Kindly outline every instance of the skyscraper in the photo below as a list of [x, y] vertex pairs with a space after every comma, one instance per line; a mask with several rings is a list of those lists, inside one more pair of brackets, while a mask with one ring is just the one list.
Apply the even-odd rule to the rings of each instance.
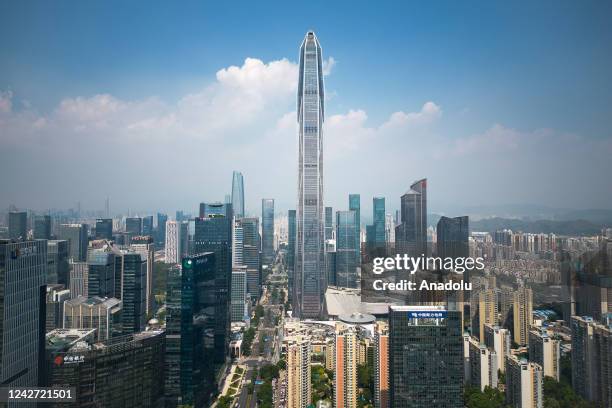
[[233, 210], [235, 218], [241, 218], [245, 216], [244, 197], [244, 182], [242, 173], [234, 170], [232, 178], [232, 188], [231, 201]]
[[395, 236], [397, 253], [417, 257], [423, 255], [427, 255], [427, 179], [422, 179], [412, 184], [410, 188], [401, 198], [401, 218], [400, 223], [396, 228]]
[[437, 255], [442, 258], [450, 257], [455, 258], [461, 257], [465, 258], [469, 256], [469, 222], [467, 216], [451, 218], [442, 216], [438, 222], [436, 231], [437, 235]]
[[154, 303], [153, 292], [153, 275], [154, 263], [155, 245], [152, 236], [142, 236], [138, 237], [134, 237], [129, 248], [140, 254], [142, 261], [146, 263], [146, 288], [145, 292], [146, 300], [146, 308], [145, 312], [147, 316], [152, 315]]
[[69, 241], [70, 257], [76, 261], [85, 261], [87, 257], [88, 237], [88, 224], [61, 224], [58, 233], [60, 239]]
[[463, 392], [464, 370], [463, 342], [460, 312], [447, 310], [441, 306], [391, 306], [389, 312], [389, 332], [390, 408], [430, 408], [437, 407], [442, 408], [463, 407]]
[[168, 403], [174, 405], [185, 404], [197, 407], [209, 406], [210, 396], [214, 389], [216, 365], [212, 362], [218, 358], [217, 353], [224, 355], [227, 344], [223, 344], [223, 349], [217, 350], [216, 332], [218, 323], [224, 325], [225, 313], [218, 310], [216, 269], [215, 262], [215, 254], [209, 252], [182, 259], [182, 264], [171, 267], [168, 273], [166, 331], [167, 342], [165, 360], [165, 392]]
[[170, 263], [175, 264], [180, 263], [182, 253], [181, 243], [182, 243], [180, 231], [181, 231], [182, 222], [176, 221], [167, 221], [166, 225], [165, 248], [165, 263]]
[[495, 351], [488, 348], [476, 338], [470, 337], [468, 342], [470, 370], [470, 378], [468, 379], [472, 386], [479, 388], [483, 392], [486, 386], [496, 388], [498, 381], [498, 359]]
[[542, 367], [537, 364], [533, 363], [514, 355], [510, 355], [506, 357], [506, 403], [514, 408], [542, 407], [544, 399], [543, 390], [543, 383], [544, 377]]
[[27, 212], [23, 211], [10, 211], [8, 215], [9, 233], [9, 239], [18, 239], [27, 240]]
[[547, 330], [534, 328], [529, 333], [529, 360], [538, 364], [542, 367], [544, 375], [551, 377], [558, 381], [560, 380], [560, 358], [561, 354], [560, 347], [560, 340], [552, 338]]
[[95, 239], [102, 239], [113, 240], [113, 220], [110, 218], [100, 218], [96, 220], [95, 231]]
[[356, 212], [350, 211], [337, 211], [336, 216], [336, 245], [335, 268], [335, 281], [333, 285], [350, 288], [358, 288], [358, 273], [356, 259], [357, 248], [355, 246], [356, 242], [355, 237], [357, 233]]
[[310, 339], [305, 335], [286, 338], [287, 348], [287, 408], [307, 408], [311, 403], [311, 353], [310, 349], [311, 345]]
[[47, 240], [51, 239], [51, 215], [39, 215], [34, 218], [34, 239], [47, 239]]
[[3, 387], [33, 387], [39, 385], [39, 360], [44, 352], [45, 322], [46, 318], [44, 305], [46, 301], [45, 274], [47, 259], [47, 244], [44, 240], [13, 242], [6, 240], [0, 240], [0, 382]]
[[374, 329], [374, 403], [376, 408], [389, 408], [389, 332], [388, 323], [384, 322], [376, 322]]
[[484, 324], [485, 340], [485, 345], [489, 348], [495, 351], [498, 360], [497, 365], [498, 369], [503, 373], [505, 372], [505, 360], [507, 355], [510, 354], [511, 336], [508, 329], [501, 328], [498, 326]]
[[125, 231], [133, 236], [137, 236], [142, 235], [142, 229], [143, 225], [142, 218], [138, 217], [129, 217], [127, 218], [126, 219], [126, 226]]
[[166, 223], [168, 219], [168, 215], [161, 213], [157, 213], [157, 223], [156, 238], [155, 240], [158, 247], [163, 247], [165, 243], [166, 229]]
[[231, 285], [231, 311], [230, 313], [232, 322], [240, 322], [244, 321], [247, 314], [247, 304], [246, 300], [247, 290], [247, 284], [246, 271], [247, 267], [243, 265], [233, 266]]
[[253, 300], [258, 299], [261, 291], [261, 270], [260, 247], [259, 219], [254, 217], [240, 219], [239, 222], [242, 227], [243, 240], [243, 244], [242, 248], [243, 252], [242, 258], [243, 264], [247, 266], [247, 291]]
[[386, 221], [385, 202], [385, 197], [373, 197], [373, 224], [366, 227], [366, 245], [367, 249], [370, 254], [377, 254], [371, 256], [378, 256], [385, 251], [387, 247], [386, 242], [386, 238], [385, 225]]
[[514, 292], [513, 299], [513, 312], [514, 328], [513, 332], [514, 338], [514, 342], [522, 346], [528, 345], [529, 339], [529, 330], [531, 329], [533, 308], [533, 296], [531, 288], [522, 287]]
[[361, 263], [361, 236], [360, 238], [361, 230], [360, 203], [360, 194], [349, 194], [349, 210], [355, 211], [356, 217], [357, 231], [356, 242], [355, 247], [357, 248], [356, 261], [359, 266]]
[[334, 354], [335, 367], [334, 370], [334, 401], [333, 406], [339, 408], [352, 408], [357, 406], [357, 336], [356, 327], [342, 323], [336, 323], [335, 331]]
[[49, 240], [47, 243], [47, 256], [48, 262], [46, 283], [56, 283], [64, 285], [68, 289], [70, 280], [69, 249], [69, 243], [65, 240]]
[[153, 234], [153, 216], [146, 216], [142, 218], [142, 235], [148, 236], [152, 236]]
[[[213, 356], [213, 362], [217, 365], [223, 364], [228, 356], [228, 349], [230, 330], [230, 298], [232, 266], [232, 243], [233, 221], [231, 204], [214, 203], [205, 205], [204, 217], [195, 218], [194, 253], [199, 254], [213, 251], [215, 257], [214, 292], [215, 303], [214, 308], [214, 327], [213, 338], [215, 354]], [[185, 267], [185, 259], [183, 259], [183, 267]]]
[[308, 31], [300, 48], [297, 105], [297, 119], [299, 126], [298, 195], [298, 203], [296, 211], [296, 257], [294, 309], [297, 316], [317, 318], [322, 314], [325, 269], [324, 256], [323, 170], [323, 145], [322, 134], [324, 118], [324, 94], [322, 49], [314, 32]]
[[274, 260], [274, 199], [262, 199], [262, 261], [266, 264], [271, 264]]

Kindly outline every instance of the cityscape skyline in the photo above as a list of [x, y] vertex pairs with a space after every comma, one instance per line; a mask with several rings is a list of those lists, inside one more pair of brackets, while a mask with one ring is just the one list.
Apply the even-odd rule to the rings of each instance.
[[[563, 4], [581, 18], [590, 18], [588, 30], [561, 7], [533, 6], [533, 15], [524, 21], [524, 33], [509, 25], [479, 28], [493, 37], [485, 41], [476, 28], [468, 28], [447, 13], [439, 16], [449, 23], [441, 34], [421, 23], [393, 28], [393, 24], [371, 31], [371, 37], [351, 38], [329, 23], [339, 11], [333, 7], [311, 24], [327, 43], [324, 67], [328, 87], [327, 108], [325, 205], [344, 207], [344, 189], [363, 195], [393, 197], [415, 179], [426, 177], [439, 188], [430, 198], [431, 210], [452, 213], [461, 205], [537, 204], [565, 208], [610, 208], [612, 194], [605, 176], [612, 146], [605, 119], [610, 110], [609, 78], [601, 73], [610, 70], [611, 60], [602, 48], [612, 36], [612, 31], [599, 20], [605, 11], [594, 5], [575, 11], [575, 5]], [[35, 51], [45, 46], [64, 56], [70, 51], [64, 40], [79, 30], [59, 9], [51, 12], [63, 28], [35, 41], [30, 35], [8, 42], [15, 18], [2, 24], [0, 76], [0, 159], [4, 190], [0, 206], [38, 209], [74, 207], [79, 201], [84, 209], [102, 209], [107, 196], [114, 211], [137, 211], [161, 210], [190, 209], [194, 202], [220, 200], [231, 191], [227, 179], [234, 169], [244, 174], [246, 207], [256, 215], [260, 197], [275, 197], [278, 212], [293, 208], [297, 138], [293, 121], [298, 67], [294, 45], [309, 27], [289, 26], [292, 17], [282, 14], [281, 36], [255, 32], [245, 45], [236, 45], [251, 25], [242, 11], [234, 18], [247, 25], [233, 34], [211, 22], [208, 13], [224, 11], [193, 6], [194, 17], [182, 16], [192, 31], [168, 32], [168, 39], [189, 49], [175, 49], [145, 28], [141, 38], [124, 45], [151, 65], [125, 57], [125, 47], [109, 55], [119, 71], [105, 72], [85, 60], [101, 58], [93, 50], [108, 54], [109, 39], [98, 34], [101, 22], [86, 8], [76, 7], [74, 13], [92, 25], [91, 44], [71, 43], [75, 55], [58, 67], [55, 55]], [[475, 16], [492, 22], [512, 10], [500, 5], [482, 8]], [[516, 36], [511, 59], [492, 48], [490, 42]], [[565, 24], [545, 36], [537, 22], [544, 17]], [[231, 53], [201, 40], [223, 34], [232, 48]], [[415, 9], [414, 18], [433, 19], [436, 9], [425, 6]], [[2, 16], [20, 16], [28, 7], [9, 4]], [[127, 12], [116, 17], [124, 33], [132, 33]], [[92, 168], [89, 163], [106, 161], [111, 153], [118, 166]], [[354, 32], [360, 22], [366, 30], [374, 25], [358, 19], [341, 27]], [[457, 46], [468, 54], [459, 59], [447, 42], [456, 35]], [[96, 188], [84, 194], [84, 175], [97, 179]], [[31, 14], [25, 23], [48, 29], [37, 14]], [[145, 194], [136, 193], [124, 175], [138, 179]], [[407, 38], [423, 39], [433, 35], [429, 50]], [[372, 56], [365, 64], [355, 50], [358, 44]], [[159, 54], [164, 52], [177, 59], [170, 65], [159, 62]], [[198, 31], [192, 25], [196, 16], [210, 24]], [[517, 44], [529, 34], [538, 40], [522, 48]], [[55, 158], [53, 168], [40, 169], [48, 155]], [[135, 150], [148, 159], [145, 165], [132, 159]], [[375, 16], [395, 20], [389, 11], [379, 10]], [[34, 56], [24, 56], [17, 47], [33, 50]], [[369, 198], [364, 201], [364, 214], [371, 213]], [[267, 181], [268, 174], [275, 174], [274, 189]], [[566, 185], [572, 185], [575, 193], [567, 198]], [[521, 69], [511, 64], [532, 61]], [[19, 66], [29, 64], [31, 77]], [[578, 56], [568, 63], [564, 56], [570, 54]], [[579, 81], [565, 81], [574, 72]], [[80, 68], [82, 63], [92, 69], [89, 74]], [[173, 153], [182, 159], [167, 162]], [[346, 179], [347, 171], [360, 176]], [[200, 152], [212, 152], [202, 161]], [[151, 172], [158, 162], [163, 170]], [[87, 172], [74, 172], [74, 168], [87, 168]], [[187, 61], [196, 62], [186, 72]], [[151, 41], [161, 41], [154, 50]], [[448, 68], [449, 57], [456, 69]]]

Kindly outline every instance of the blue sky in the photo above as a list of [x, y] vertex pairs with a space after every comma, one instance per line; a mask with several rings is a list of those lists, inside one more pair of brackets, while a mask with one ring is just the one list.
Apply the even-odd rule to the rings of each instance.
[[[28, 111], [30, 120], [51, 117], [63, 100], [104, 94], [128, 103], [155, 97], [168, 106], [180, 105], [183, 98], [215, 83], [218, 71], [231, 66], [241, 67], [247, 57], [259, 59], [265, 64], [285, 58], [295, 63], [298, 49], [306, 29], [315, 29], [322, 44], [325, 58], [333, 57], [335, 64], [326, 79], [328, 117], [362, 109], [368, 116], [361, 126], [370, 129], [383, 125], [393, 112], [418, 112], [430, 100], [440, 109], [441, 117], [426, 130], [410, 131], [424, 138], [434, 134], [447, 142], [480, 137], [497, 126], [525, 135], [544, 131], [590, 141], [609, 147], [612, 106], [612, 3], [589, 1], [494, 2], [291, 2], [137, 2], [1, 2], [0, 3], [0, 92], [10, 96], [12, 116]], [[462, 204], [533, 203], [565, 207], [611, 207], [612, 194], [600, 178], [579, 190], [592, 198], [561, 203], [563, 182], [556, 185], [554, 190], [540, 195], [538, 187], [516, 180], [520, 194], [497, 197], [502, 190], [492, 189], [481, 197], [461, 196], [456, 199]], [[591, 162], [587, 151], [570, 164], [548, 145], [557, 145], [554, 135], [535, 148], [544, 159], [543, 165], [557, 166], [558, 173], [575, 173], [580, 167], [582, 177], [605, 170], [604, 162]], [[15, 182], [12, 198], [3, 198], [1, 205], [33, 206], [33, 194], [25, 194]], [[396, 196], [413, 180], [429, 174], [409, 174], [405, 181], [394, 179], [379, 192]], [[49, 205], [68, 206], [86, 193], [87, 184], [74, 190], [74, 197], [49, 197]], [[119, 205], [151, 210], [135, 195]], [[292, 186], [282, 186], [279, 200], [291, 206]], [[160, 204], [164, 207], [187, 207], [192, 197], [183, 198]], [[11, 142], [11, 154], [22, 153], [26, 162], [36, 156]], [[341, 204], [339, 185], [331, 185], [329, 195]], [[20, 126], [5, 126], [12, 138], [20, 138]], [[433, 203], [443, 209], [450, 200], [450, 192]], [[292, 107], [283, 95], [279, 110], [289, 112]], [[532, 156], [516, 163], [520, 167], [534, 165]], [[418, 139], [404, 145], [410, 150], [419, 150]], [[376, 187], [363, 187], [363, 195], [376, 194]], [[472, 169], [464, 175], [473, 178], [484, 170]], [[483, 186], [495, 185], [495, 179], [484, 177]], [[492, 152], [486, 149], [477, 153], [491, 159]], [[97, 196], [89, 206], [102, 206]], [[441, 160], [436, 154], [422, 163]], [[257, 190], [258, 194], [269, 196], [277, 193]], [[443, 173], [435, 174], [443, 187]], [[228, 169], [226, 178], [231, 181], [231, 165]], [[130, 189], [121, 187], [123, 197]], [[400, 142], [389, 142], [393, 146], [402, 146]], [[84, 184], [75, 178], [73, 185]]]

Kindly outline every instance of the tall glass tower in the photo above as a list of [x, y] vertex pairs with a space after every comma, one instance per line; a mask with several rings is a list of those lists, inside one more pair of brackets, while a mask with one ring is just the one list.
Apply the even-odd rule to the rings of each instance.
[[231, 201], [234, 214], [235, 218], [240, 218], [244, 217], [244, 184], [242, 172], [234, 171], [232, 181], [232, 188]]
[[305, 318], [318, 318], [321, 314], [325, 287], [324, 238], [323, 177], [323, 155], [322, 130], [324, 119], [324, 90], [322, 64], [322, 51], [318, 40], [314, 32], [308, 31], [300, 48], [298, 93], [297, 98], [297, 120], [299, 124], [298, 204], [296, 211], [296, 242], [294, 310], [297, 316]]

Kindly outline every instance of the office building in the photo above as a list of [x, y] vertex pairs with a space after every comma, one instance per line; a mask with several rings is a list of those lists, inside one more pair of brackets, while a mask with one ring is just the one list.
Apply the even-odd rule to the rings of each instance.
[[154, 266], [155, 244], [152, 236], [140, 236], [132, 238], [130, 249], [140, 254], [141, 260], [146, 263], [145, 288], [145, 316], [150, 316], [153, 312], [154, 301], [153, 292], [153, 272]]
[[506, 358], [506, 403], [515, 408], [542, 408], [544, 399], [543, 390], [543, 381], [544, 375], [541, 367], [537, 364], [529, 362], [514, 355], [508, 355]]
[[467, 216], [451, 218], [442, 216], [438, 222], [436, 230], [437, 238], [436, 242], [437, 256], [441, 258], [445, 258], [449, 257], [454, 259], [459, 258], [465, 258], [469, 257], [469, 222]]
[[180, 263], [181, 257], [181, 242], [180, 235], [181, 223], [176, 221], [167, 221], [166, 225], [165, 246], [165, 263], [174, 264]]
[[531, 329], [533, 309], [533, 297], [532, 290], [525, 287], [521, 287], [513, 293], [513, 312], [514, 328], [513, 332], [514, 338], [514, 342], [522, 346], [528, 345], [529, 339], [528, 334]]
[[389, 398], [389, 327], [387, 322], [376, 322], [374, 329], [374, 404], [375, 408], [388, 408], [390, 403]]
[[138, 217], [128, 217], [125, 221], [125, 232], [129, 234], [131, 235], [129, 236], [138, 236], [142, 235], [143, 227], [143, 222], [142, 218]]
[[[117, 269], [117, 263], [116, 258], [119, 252], [107, 243], [95, 248], [89, 248], [87, 260], [87, 293], [86, 297], [92, 297], [109, 298], [113, 297], [120, 298], [121, 296], [120, 289], [116, 291], [116, 287], [121, 284], [121, 277], [120, 270]], [[78, 294], [73, 294], [73, 297], [80, 295], [80, 290]]]
[[96, 341], [104, 341], [122, 335], [122, 303], [119, 299], [113, 298], [101, 298], [96, 296], [87, 298], [82, 295], [64, 302], [64, 316], [63, 329], [96, 329]]
[[287, 347], [287, 369], [286, 373], [287, 379], [287, 408], [307, 408], [311, 403], [311, 343], [309, 338], [305, 336], [294, 336], [286, 339]]
[[115, 293], [119, 293], [123, 308], [122, 313], [122, 328], [123, 334], [137, 333], [144, 330], [146, 321], [146, 287], [147, 263], [141, 257], [140, 253], [132, 250], [121, 250], [119, 254], [115, 258], [117, 276], [121, 277], [120, 281], [115, 280]]
[[325, 240], [333, 239], [333, 208], [331, 207], [325, 207]]
[[338, 211], [336, 214], [336, 231], [335, 264], [334, 285], [349, 288], [357, 288], [359, 280], [358, 272], [357, 257], [356, 253], [358, 250], [355, 246], [356, 241], [355, 236], [358, 232], [356, 214], [354, 211]]
[[243, 218], [239, 220], [242, 229], [243, 239], [242, 254], [243, 264], [247, 266], [247, 291], [253, 300], [259, 299], [261, 291], [261, 248], [259, 230], [259, 218]]
[[325, 259], [326, 277], [326, 281], [328, 286], [338, 286], [337, 277], [337, 263], [336, 240], [327, 240], [325, 246]]
[[70, 272], [69, 291], [70, 289], [71, 298], [75, 298], [79, 296], [88, 297], [88, 289], [89, 271], [89, 267], [87, 262], [81, 262], [70, 259], [69, 262]]
[[15, 240], [25, 240], [28, 238], [27, 217], [27, 212], [23, 211], [10, 211], [8, 215], [9, 234], [9, 238]]
[[69, 300], [70, 298], [70, 291], [60, 284], [48, 284], [46, 287], [46, 317], [45, 330], [46, 332], [63, 327], [63, 319], [64, 301]]
[[244, 264], [243, 256], [244, 242], [244, 234], [242, 224], [238, 218], [234, 218], [234, 223], [232, 239], [233, 239], [232, 246], [232, 267], [240, 266]]
[[352, 408], [357, 406], [357, 351], [357, 333], [355, 327], [338, 322], [335, 327], [334, 356], [335, 367], [334, 372], [334, 393], [333, 397], [334, 401], [333, 406], [340, 408]]
[[389, 306], [389, 336], [390, 408], [409, 407], [428, 407], [463, 408], [464, 359], [463, 354], [463, 342], [460, 312], [447, 310], [441, 306]]
[[86, 261], [87, 256], [88, 238], [88, 224], [62, 224], [59, 226], [58, 239], [69, 241], [69, 256], [75, 261]]
[[155, 242], [158, 247], [163, 248], [165, 243], [166, 231], [166, 223], [168, 220], [168, 215], [161, 213], [157, 213], [157, 229], [155, 235]]
[[39, 385], [39, 360], [44, 352], [44, 334], [46, 322], [45, 310], [46, 296], [45, 279], [47, 263], [47, 246], [45, 240], [36, 240], [13, 242], [9, 240], [0, 240], [0, 382], [3, 387], [31, 387]]
[[395, 236], [397, 253], [417, 257], [423, 255], [427, 255], [427, 179], [422, 179], [412, 184], [409, 190], [401, 197], [400, 218], [400, 224], [396, 227]]
[[95, 226], [95, 239], [97, 240], [101, 239], [112, 240], [113, 238], [113, 220], [110, 218], [97, 218]]
[[497, 388], [498, 378], [498, 360], [496, 352], [482, 343], [477, 339], [470, 337], [468, 342], [469, 352], [470, 376], [469, 381], [471, 385], [478, 388], [482, 391], [487, 387]]
[[53, 284], [55, 283], [63, 285], [68, 288], [69, 284], [70, 275], [69, 254], [69, 242], [65, 240], [47, 240], [47, 258], [48, 262], [47, 271], [46, 283]]
[[233, 266], [231, 285], [231, 322], [242, 322], [248, 319], [247, 287], [247, 268], [244, 264], [239, 266]]
[[153, 225], [154, 223], [153, 216], [146, 216], [142, 218], [142, 234], [140, 235], [147, 236], [153, 236]]
[[51, 239], [52, 232], [51, 223], [51, 215], [39, 215], [34, 218], [34, 225], [33, 238], [36, 239], [47, 239], [47, 240]]
[[495, 352], [497, 359], [497, 366], [501, 373], [505, 373], [505, 360], [507, 355], [510, 354], [511, 342], [511, 334], [508, 330], [495, 325], [485, 324], [484, 327], [484, 334], [485, 332], [484, 341], [486, 346]]
[[219, 355], [224, 356], [229, 343], [224, 336], [220, 335], [218, 328], [224, 328], [228, 316], [220, 305], [217, 295], [219, 285], [223, 286], [216, 277], [217, 268], [215, 264], [216, 256], [212, 251], [184, 258], [181, 265], [172, 266], [168, 272], [166, 305], [167, 309], [166, 322], [166, 333], [167, 339], [165, 359], [165, 391], [167, 403], [173, 406], [181, 404], [201, 407], [209, 405], [212, 393], [216, 390], [215, 381], [217, 369], [220, 365], [215, 363]]
[[271, 265], [274, 260], [274, 218], [275, 220], [274, 211], [274, 199], [262, 199], [262, 262], [265, 264]]
[[354, 211], [356, 220], [357, 230], [358, 231], [356, 239], [355, 247], [357, 248], [356, 261], [359, 266], [361, 263], [361, 228], [360, 205], [360, 194], [349, 194], [349, 211]]
[[373, 224], [366, 227], [366, 247], [370, 256], [370, 257], [379, 256], [383, 256], [385, 253], [387, 248], [385, 228], [386, 219], [385, 204], [385, 197], [373, 197]]
[[164, 404], [164, 371], [165, 333], [159, 330], [153, 330], [120, 337], [104, 342], [97, 342], [94, 330], [66, 329], [59, 329], [46, 334], [46, 378], [45, 385], [49, 387], [74, 387], [75, 401], [66, 405], [84, 408], [117, 407], [162, 408]]
[[242, 218], [245, 216], [244, 193], [244, 181], [242, 173], [234, 170], [232, 177], [232, 187], [231, 202], [233, 211], [236, 218]]
[[308, 31], [300, 48], [298, 89], [297, 118], [299, 126], [298, 195], [298, 203], [296, 211], [296, 231], [297, 229], [293, 310], [296, 315], [305, 318], [316, 318], [322, 316], [325, 285], [323, 183], [323, 145], [322, 134], [324, 118], [324, 91], [322, 61], [322, 51], [318, 40], [313, 31]]

